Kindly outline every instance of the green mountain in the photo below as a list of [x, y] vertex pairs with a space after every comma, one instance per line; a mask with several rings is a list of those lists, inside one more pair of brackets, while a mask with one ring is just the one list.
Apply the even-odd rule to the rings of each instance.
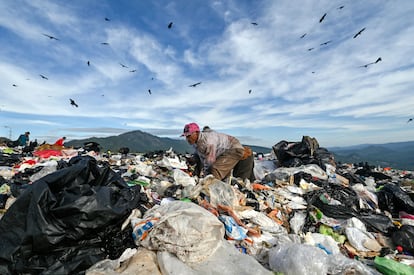
[[172, 147], [175, 152], [184, 153], [189, 152], [193, 152], [192, 146], [189, 145], [185, 140], [181, 140], [168, 138], [163, 138], [152, 135], [144, 132], [137, 130], [117, 135], [119, 136], [113, 136], [101, 138], [93, 137], [85, 139], [79, 140], [72, 140], [64, 143], [66, 147], [72, 146], [76, 148], [77, 147], [82, 147], [85, 143], [90, 142], [95, 142], [99, 144], [102, 151], [110, 150], [114, 152], [118, 152], [120, 148], [127, 147], [130, 149], [130, 152], [135, 152], [144, 153], [157, 151], [161, 150], [165, 151]]
[[[120, 148], [126, 147], [130, 148], [130, 152], [135, 152], [144, 153], [162, 150], [163, 151], [173, 148], [174, 151], [178, 153], [192, 153], [194, 150], [192, 146], [188, 144], [186, 140], [182, 139], [175, 139], [158, 137], [142, 131], [137, 130], [117, 135], [119, 136], [113, 136], [102, 138], [93, 137], [80, 140], [72, 140], [64, 143], [66, 147], [81, 147], [88, 142], [95, 142], [100, 145], [102, 152], [109, 150], [113, 152], [118, 152]], [[271, 148], [256, 146], [250, 146], [254, 152], [270, 153]]]
[[368, 162], [371, 165], [386, 167], [388, 166], [394, 168], [404, 170], [414, 170], [414, 141], [410, 141], [406, 142], [402, 142], [381, 144], [367, 144], [355, 146], [327, 148], [328, 150], [334, 154], [337, 162], [350, 163]]

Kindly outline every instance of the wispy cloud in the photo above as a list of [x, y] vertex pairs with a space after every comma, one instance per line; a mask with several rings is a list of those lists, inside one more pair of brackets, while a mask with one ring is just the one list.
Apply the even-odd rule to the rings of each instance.
[[[326, 0], [315, 3], [311, 1], [261, 1], [253, 3], [246, 1], [176, 1], [164, 6], [157, 2], [121, 3], [30, 1], [19, 0], [0, 2], [0, 41], [2, 48], [0, 55], [0, 120], [14, 123], [14, 134], [36, 126], [35, 135], [52, 137], [66, 131], [75, 134], [106, 135], [124, 130], [141, 129], [163, 136], [174, 136], [180, 133], [184, 124], [193, 121], [236, 135], [241, 139], [269, 146], [278, 138], [287, 139], [313, 134], [328, 145], [342, 145], [366, 142], [370, 137], [374, 143], [379, 132], [384, 141], [406, 140], [414, 135], [414, 130], [402, 122], [413, 116], [414, 96], [409, 92], [413, 89], [414, 51], [411, 39], [414, 34], [414, 23], [409, 19], [414, 10], [414, 4], [407, 1], [390, 2], [385, 0], [356, 2], [346, 1], [342, 10], [337, 3]], [[78, 102], [79, 108], [70, 105], [69, 97]], [[361, 28], [366, 28], [357, 38], [352, 38]], [[43, 34], [55, 35], [59, 40], [50, 39]], [[382, 60], [366, 67], [362, 66], [376, 61], [380, 56]], [[195, 82], [202, 82], [198, 87], [188, 87]], [[328, 13], [322, 23], [318, 21], [324, 13]], [[173, 22], [172, 28], [167, 28], [168, 22]], [[39, 74], [47, 76], [48, 80], [42, 79]]]

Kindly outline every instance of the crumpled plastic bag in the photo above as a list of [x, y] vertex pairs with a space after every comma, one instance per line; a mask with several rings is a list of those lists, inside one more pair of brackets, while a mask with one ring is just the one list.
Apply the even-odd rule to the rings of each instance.
[[232, 186], [219, 180], [214, 178], [214, 177], [210, 175], [205, 177], [202, 183], [206, 190], [210, 198], [210, 203], [215, 207], [220, 204], [232, 207], [237, 206], [238, 204], [237, 196]]
[[199, 262], [204, 260], [214, 253], [223, 237], [225, 232], [223, 223], [218, 220], [216, 216], [200, 206], [191, 202], [173, 201], [163, 205], [155, 206], [146, 212], [143, 219], [154, 218], [159, 218], [158, 222], [154, 224], [152, 228], [148, 233], [147, 237], [140, 242], [141, 245], [151, 250], [163, 251], [167, 251], [175, 255], [182, 261], [186, 263], [190, 263]]
[[157, 162], [157, 165], [161, 167], [164, 167], [170, 169], [175, 169], [173, 168], [182, 169], [188, 169], [188, 167], [185, 161], [181, 161], [177, 156], [171, 157], [163, 156], [163, 159]]
[[324, 251], [319, 248], [304, 244], [288, 243], [284, 243], [272, 248], [269, 252], [269, 265], [272, 271], [283, 273], [285, 275], [295, 275], [302, 274], [300, 275], [315, 274], [328, 274], [328, 260]]
[[191, 186], [195, 186], [196, 184], [194, 177], [191, 177], [190, 175], [179, 169], [174, 169], [173, 172], [173, 176], [175, 184], [184, 186], [182, 187]]

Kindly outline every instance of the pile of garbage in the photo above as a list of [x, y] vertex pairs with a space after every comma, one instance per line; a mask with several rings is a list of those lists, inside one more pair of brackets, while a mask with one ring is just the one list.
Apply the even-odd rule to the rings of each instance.
[[221, 181], [209, 176], [202, 178], [192, 176], [193, 167], [186, 161], [190, 156], [177, 154], [172, 150], [143, 154], [133, 154], [125, 147], [120, 154], [103, 154], [92, 149], [54, 148], [38, 148], [29, 156], [17, 148], [1, 147], [0, 164], [0, 274], [255, 274], [414, 274], [414, 177], [412, 171], [384, 170], [364, 164], [337, 164], [332, 154], [324, 148], [320, 147], [316, 139], [305, 136], [300, 142], [281, 141], [275, 144], [270, 153], [255, 159], [255, 182], [231, 177]]

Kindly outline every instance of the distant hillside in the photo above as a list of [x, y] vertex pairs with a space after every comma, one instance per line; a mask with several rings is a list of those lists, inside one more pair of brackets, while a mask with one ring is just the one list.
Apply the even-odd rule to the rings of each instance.
[[327, 148], [330, 152], [334, 153], [336, 161], [347, 163], [352, 163], [367, 162], [372, 165], [380, 165], [381, 167], [385, 167], [389, 166], [393, 168], [405, 170], [414, 170], [414, 141], [407, 141], [409, 142], [404, 142], [380, 144], [368, 144], [355, 146]]
[[82, 147], [84, 143], [93, 141], [98, 143], [102, 149], [102, 151], [110, 150], [114, 152], [118, 152], [120, 148], [124, 147], [128, 147], [130, 150], [130, 152], [139, 152], [141, 153], [152, 152], [160, 150], [167, 150], [172, 147], [175, 152], [184, 153], [193, 151], [192, 147], [184, 140], [173, 139], [169, 138], [163, 138], [159, 137], [137, 130], [117, 135], [119, 136], [113, 136], [102, 138], [93, 137], [85, 139], [79, 140], [72, 140], [65, 143], [65, 146]]
[[[87, 142], [96, 142], [101, 145], [102, 151], [110, 150], [117, 153], [121, 147], [128, 147], [131, 152], [145, 153], [161, 150], [165, 151], [172, 147], [174, 151], [178, 153], [191, 153], [194, 151], [193, 147], [189, 145], [185, 139], [181, 139], [161, 138], [139, 130], [137, 130], [117, 135], [119, 136], [113, 136], [102, 138], [92, 137], [87, 139], [77, 140], [72, 140], [65, 143], [65, 146], [82, 147]], [[256, 146], [250, 146], [253, 151], [267, 153], [271, 151], [271, 148]]]
[[0, 144], [6, 144], [11, 141], [11, 140], [5, 137], [0, 137]]

